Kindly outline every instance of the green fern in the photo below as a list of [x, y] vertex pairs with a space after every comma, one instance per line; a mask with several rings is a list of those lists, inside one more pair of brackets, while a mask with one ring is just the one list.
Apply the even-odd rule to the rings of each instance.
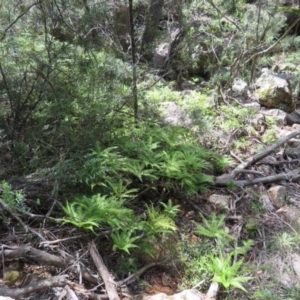
[[195, 232], [200, 235], [212, 238], [217, 238], [221, 240], [221, 241], [225, 241], [229, 239], [230, 235], [224, 230], [224, 223], [225, 217], [226, 216], [222, 215], [218, 218], [215, 213], [211, 215], [211, 219], [208, 220], [200, 214], [200, 216], [204, 224], [205, 225], [201, 225], [195, 222], [193, 223], [197, 226]]
[[215, 274], [212, 280], [213, 281], [220, 283], [228, 290], [230, 286], [240, 289], [247, 292], [245, 288], [243, 287], [241, 283], [251, 280], [254, 277], [238, 276], [240, 268], [243, 263], [243, 258], [235, 263], [231, 263], [232, 257], [230, 254], [225, 259], [220, 250], [220, 256], [218, 257], [211, 256], [211, 264], [208, 265], [209, 269]]
[[139, 247], [133, 243], [141, 237], [139, 236], [131, 237], [132, 233], [132, 230], [126, 230], [119, 232], [120, 231], [112, 232], [111, 235], [112, 239], [114, 243], [113, 247], [113, 251], [115, 251], [117, 249], [123, 250], [129, 254], [129, 249], [131, 248], [135, 248]]
[[137, 195], [138, 189], [134, 188], [130, 189], [128, 187], [131, 183], [131, 181], [125, 183], [125, 180], [120, 179], [116, 182], [113, 182], [115, 183], [109, 181], [108, 184], [111, 187], [113, 196], [114, 196], [119, 199], [128, 199], [133, 198]]
[[97, 194], [90, 198], [85, 196], [76, 199], [71, 204], [67, 202], [65, 206], [61, 206], [67, 217], [66, 219], [60, 220], [64, 223], [70, 223], [76, 226], [81, 228], [90, 230], [94, 230], [95, 227], [99, 227], [101, 223], [105, 223], [114, 228], [119, 228], [123, 227], [127, 223], [131, 223], [134, 218], [133, 211], [124, 207], [124, 200], [119, 200], [115, 197], [108, 197]]
[[123, 167], [123, 171], [133, 175], [135, 176], [142, 182], [147, 179], [148, 180], [152, 182], [156, 180], [158, 180], [158, 178], [155, 174], [154, 176], [155, 170], [151, 169], [146, 169], [145, 166], [141, 160], [141, 162], [134, 160], [130, 163]]
[[170, 233], [177, 230], [177, 228], [173, 219], [165, 213], [160, 212], [153, 207], [153, 204], [149, 205], [151, 206], [147, 206], [148, 222], [146, 223], [148, 227], [149, 232], [153, 234], [164, 233]]
[[178, 205], [173, 205], [171, 199], [169, 199], [167, 203], [168, 204], [162, 203], [161, 204], [164, 208], [164, 212], [173, 219], [175, 218], [180, 211], [180, 206]]

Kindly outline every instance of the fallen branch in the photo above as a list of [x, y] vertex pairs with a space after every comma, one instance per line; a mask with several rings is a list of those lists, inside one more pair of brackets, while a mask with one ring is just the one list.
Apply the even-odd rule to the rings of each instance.
[[[300, 131], [296, 131], [285, 137], [278, 142], [269, 147], [268, 148], [261, 151], [252, 157], [249, 158], [244, 162], [240, 164], [229, 174], [224, 174], [220, 176], [214, 178], [215, 180], [215, 185], [218, 186], [225, 186], [229, 183], [233, 183], [239, 186], [242, 186], [254, 184], [254, 180], [242, 181], [234, 181], [235, 176], [240, 173], [245, 172], [244, 170], [250, 166], [254, 164], [265, 157], [270, 154], [276, 149], [281, 146], [289, 140], [300, 134]], [[268, 180], [265, 182], [271, 182], [270, 179], [266, 179], [270, 177], [264, 177], [266, 178], [261, 178], [257, 180], [264, 180], [262, 179]], [[280, 180], [282, 179], [276, 179], [276, 181]], [[285, 176], [287, 175], [283, 175], [281, 176]], [[260, 181], [258, 182], [262, 182], [264, 181]]]
[[94, 242], [89, 243], [90, 254], [91, 256], [95, 264], [95, 265], [103, 280], [105, 285], [107, 294], [109, 299], [112, 300], [120, 300], [120, 299], [117, 292], [117, 284], [114, 280], [113, 277], [106, 267], [100, 254], [98, 251]]
[[300, 168], [297, 169], [292, 171], [285, 174], [280, 174], [269, 176], [263, 178], [259, 178], [248, 180], [243, 180], [233, 181], [233, 183], [237, 186], [242, 187], [256, 184], [261, 183], [270, 183], [279, 181], [284, 180], [288, 180], [293, 182], [298, 181], [300, 180]]
[[[44, 251], [39, 250], [29, 246], [17, 247], [11, 247], [5, 246], [5, 248], [10, 248], [0, 251], [0, 255], [6, 259], [16, 259], [22, 257], [30, 261], [34, 261], [42, 265], [53, 266], [59, 268], [67, 268], [74, 264], [76, 260], [72, 258], [68, 259], [65, 259], [59, 256], [53, 255], [48, 253]], [[81, 265], [82, 278], [87, 281], [94, 284], [98, 284], [97, 278], [93, 277], [83, 265]]]
[[0, 288], [0, 295], [17, 299], [38, 291], [54, 287], [63, 287], [69, 284], [72, 285], [70, 281], [66, 279], [67, 277], [66, 275], [62, 275], [60, 276], [56, 276], [33, 283], [21, 288], [16, 288], [12, 289], [6, 288]]
[[70, 300], [79, 300], [75, 293], [69, 286], [70, 285], [66, 285], [64, 289], [64, 291], [65, 289], [68, 295]]
[[234, 176], [239, 173], [240, 168], [241, 169], [245, 169], [251, 165], [255, 164], [257, 162], [263, 158], [270, 154], [276, 149], [285, 143], [289, 140], [293, 138], [298, 135], [300, 135], [300, 131], [296, 131], [285, 137], [278, 142], [269, 147], [268, 148], [261, 151], [252, 157], [251, 157], [244, 162], [237, 166], [231, 173]]

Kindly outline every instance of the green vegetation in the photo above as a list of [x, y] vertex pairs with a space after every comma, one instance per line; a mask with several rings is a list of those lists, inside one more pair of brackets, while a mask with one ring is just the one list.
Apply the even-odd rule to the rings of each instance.
[[[205, 240], [201, 240], [197, 241], [191, 246], [186, 243], [182, 243], [181, 247], [182, 251], [182, 262], [185, 266], [186, 277], [191, 280], [191, 284], [199, 282], [202, 277], [208, 278], [207, 277], [212, 276], [212, 280], [221, 284], [228, 292], [230, 288], [237, 288], [246, 292], [246, 290], [242, 284], [252, 279], [254, 277], [245, 276], [241, 276], [242, 272], [241, 268], [244, 263], [243, 258], [237, 259], [238, 257], [245, 256], [250, 248], [254, 245], [252, 240], [245, 241], [242, 246], [239, 247], [234, 237], [225, 230], [225, 216], [212, 214], [211, 219], [207, 220], [200, 214], [203, 224], [195, 223], [196, 227], [194, 233], [206, 238], [215, 239], [214, 244]], [[231, 248], [230, 252], [224, 253], [224, 247]], [[246, 269], [244, 265], [242, 269]]]
[[[298, 18], [299, 8], [282, 6], [280, 1], [213, 0], [167, 1], [146, 0], [114, 1], [73, 0], [17, 1], [0, 0], [0, 216], [3, 247], [19, 244], [40, 245], [49, 239], [71, 242], [73, 232], [81, 233], [85, 240], [64, 249], [79, 253], [90, 240], [103, 244], [101, 252], [110, 271], [121, 278], [133, 273], [148, 263], [163, 261], [157, 268], [158, 273], [168, 271], [176, 273], [176, 283], [182, 289], [198, 287], [205, 293], [212, 281], [221, 284], [218, 299], [244, 299], [298, 299], [297, 287], [288, 289], [277, 278], [260, 287], [260, 272], [271, 263], [256, 267], [252, 260], [262, 250], [274, 250], [286, 255], [297, 252], [299, 224], [290, 225], [291, 232], [277, 232], [270, 238], [264, 235], [270, 229], [262, 224], [264, 219], [275, 222], [259, 199], [262, 193], [260, 189], [252, 190], [241, 188], [234, 181], [267, 176], [267, 172], [240, 173], [221, 187], [214, 186], [219, 175], [231, 172], [239, 163], [252, 156], [259, 148], [277, 141], [278, 127], [273, 118], [267, 118], [264, 130], [255, 124], [257, 110], [246, 105], [255, 97], [236, 95], [231, 87], [234, 80], [241, 79], [248, 83], [250, 95], [255, 88], [254, 83], [262, 66], [290, 73], [295, 100], [299, 94], [299, 35], [296, 26], [290, 27], [289, 13]], [[229, 194], [233, 196], [225, 215], [217, 215], [209, 197], [211, 193]], [[5, 269], [10, 262], [3, 253], [1, 265], [5, 279], [19, 287], [16, 276], [5, 278]], [[170, 112], [162, 105], [166, 102], [174, 103], [175, 110]], [[271, 96], [268, 90], [260, 92], [261, 99]], [[162, 45], [165, 53], [154, 52]], [[176, 122], [181, 116], [184, 122]], [[290, 164], [283, 164], [287, 170]]]

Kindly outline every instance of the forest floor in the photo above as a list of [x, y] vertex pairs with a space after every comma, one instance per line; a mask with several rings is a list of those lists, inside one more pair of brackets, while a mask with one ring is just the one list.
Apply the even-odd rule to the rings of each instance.
[[[205, 269], [205, 261], [200, 258], [208, 259], [215, 242], [197, 235], [195, 222], [199, 223], [203, 221], [202, 216], [210, 216], [215, 213], [224, 217], [224, 227], [227, 233], [240, 243], [251, 239], [254, 243], [243, 259], [243, 275], [251, 276], [251, 280], [242, 284], [247, 293], [238, 289], [230, 289], [218, 288], [214, 299], [300, 299], [297, 287], [300, 281], [300, 258], [299, 254], [300, 228], [299, 208], [300, 204], [300, 190], [298, 181], [299, 155], [291, 155], [286, 151], [288, 143], [300, 144], [300, 138], [296, 135], [299, 124], [292, 127], [278, 126], [277, 135], [278, 140], [294, 133], [294, 137], [287, 139], [285, 143], [274, 143], [268, 146], [249, 136], [247, 141], [254, 144], [244, 150], [243, 158], [248, 156], [247, 172], [234, 173], [236, 183], [249, 182], [243, 186], [211, 187], [208, 192], [201, 193], [196, 196], [183, 199], [180, 195], [166, 195], [175, 204], [180, 205], [180, 211], [176, 220], [177, 232], [169, 237], [162, 234], [160, 243], [151, 245], [156, 251], [155, 257], [133, 251], [131, 256], [125, 256], [117, 251], [111, 251], [112, 245], [105, 232], [97, 236], [67, 225], [59, 226], [50, 218], [40, 213], [40, 207], [35, 199], [43, 199], [43, 205], [55, 210], [56, 200], [51, 195], [53, 183], [43, 180], [33, 180], [29, 177], [14, 177], [9, 181], [14, 190], [23, 190], [29, 199], [27, 205], [31, 205], [31, 212], [25, 212], [21, 219], [16, 211], [12, 211], [1, 202], [2, 206], [8, 213], [1, 212], [2, 216], [0, 231], [2, 266], [2, 275], [0, 279], [0, 296], [9, 296], [15, 299], [63, 299], [66, 293], [70, 299], [114, 299], [109, 294], [109, 282], [113, 283], [112, 290], [119, 294], [121, 299], [153, 299], [149, 295], [161, 293], [172, 295], [180, 291], [195, 288], [203, 291], [203, 300], [212, 280]], [[280, 202], [270, 200], [268, 191], [273, 186], [280, 186], [284, 188], [284, 199]], [[246, 160], [239, 160], [239, 154], [232, 161], [225, 173], [230, 174]], [[100, 269], [106, 268], [106, 275], [101, 273], [103, 281], [96, 277], [97, 256]], [[213, 203], [209, 200], [212, 195], [218, 195], [222, 201]], [[146, 203], [141, 203], [134, 209], [141, 210]], [[106, 291], [107, 295], [101, 296], [95, 292]], [[95, 244], [100, 253], [92, 252]], [[265, 153], [258, 158], [254, 159], [257, 153]], [[278, 173], [286, 177], [277, 179]], [[264, 149], [272, 149], [266, 153]], [[254, 180], [258, 180], [256, 184], [252, 184]], [[225, 249], [228, 253], [233, 249]]]

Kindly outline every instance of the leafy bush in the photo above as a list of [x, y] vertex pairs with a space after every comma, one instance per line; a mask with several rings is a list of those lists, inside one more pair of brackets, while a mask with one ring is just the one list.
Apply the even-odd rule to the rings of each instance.
[[119, 249], [129, 254], [129, 249], [144, 246], [143, 250], [149, 253], [147, 243], [144, 243], [144, 240], [150, 240], [155, 236], [162, 234], [160, 233], [170, 234], [177, 230], [174, 220], [178, 211], [178, 206], [173, 206], [171, 201], [164, 205], [164, 211], [162, 212], [154, 208], [153, 204], [147, 207], [147, 218], [145, 221], [142, 216], [136, 216], [132, 210], [125, 207], [125, 200], [119, 200], [114, 197], [106, 197], [99, 194], [89, 197], [84, 196], [76, 199], [70, 203], [68, 201], [62, 208], [67, 217], [59, 220], [64, 224], [71, 224], [77, 227], [87, 230], [94, 231], [104, 225], [108, 225], [112, 229], [111, 236], [113, 243], [113, 250]]
[[93, 231], [95, 227], [100, 227], [104, 223], [108, 224], [112, 228], [120, 228], [128, 222], [132, 222], [134, 218], [133, 211], [124, 207], [124, 200], [120, 200], [114, 197], [108, 197], [98, 194], [89, 198], [85, 196], [75, 199], [72, 203], [67, 202], [65, 206], [62, 206], [63, 211], [67, 216], [67, 218], [62, 220], [63, 223], [70, 223], [80, 228], [92, 230]]
[[[116, 146], [104, 149], [98, 147], [85, 157], [85, 162], [82, 169], [78, 173], [78, 181], [84, 182], [92, 187], [99, 186], [102, 192], [115, 194], [112, 187], [117, 184], [125, 189], [124, 186], [135, 186], [136, 188], [147, 183], [173, 190], [182, 189], [189, 194], [194, 194], [201, 190], [205, 190], [207, 185], [213, 183], [212, 178], [204, 174], [205, 172], [212, 173], [214, 165], [219, 172], [225, 162], [223, 158], [199, 146], [189, 131], [177, 127], [153, 128], [142, 127], [140, 128], [132, 128], [132, 134], [125, 131], [121, 133], [119, 139], [116, 139]], [[135, 190], [131, 188], [130, 190], [133, 197]]]

